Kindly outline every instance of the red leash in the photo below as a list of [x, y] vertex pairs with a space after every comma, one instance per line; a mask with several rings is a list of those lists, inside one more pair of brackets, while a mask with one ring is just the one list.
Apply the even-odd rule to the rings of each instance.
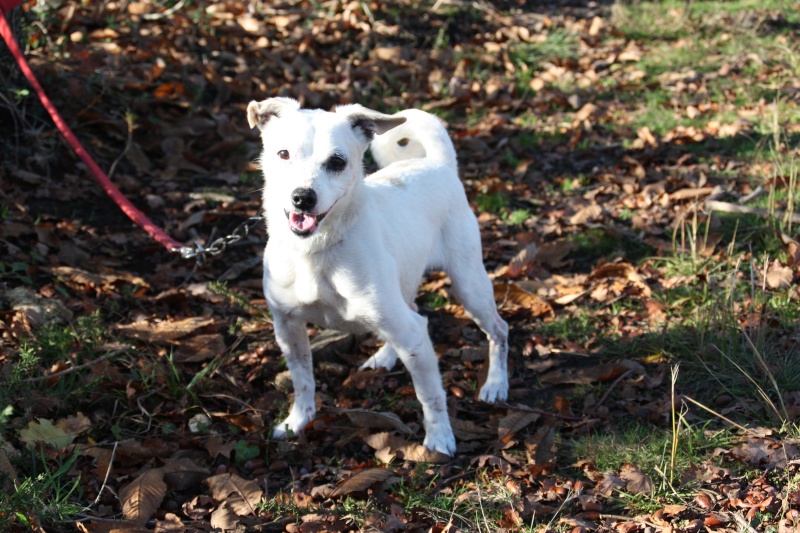
[[49, 113], [55, 124], [105, 192], [122, 210], [128, 217], [162, 245], [172, 252], [178, 252], [184, 248], [183, 244], [168, 235], [151, 221], [128, 200], [110, 180], [100, 167], [94, 161], [68, 126], [42, 88], [18, 46], [5, 16], [22, 1], [20, 0], [0, 0], [0, 32], [20, 69], [33, 87], [45, 108]]

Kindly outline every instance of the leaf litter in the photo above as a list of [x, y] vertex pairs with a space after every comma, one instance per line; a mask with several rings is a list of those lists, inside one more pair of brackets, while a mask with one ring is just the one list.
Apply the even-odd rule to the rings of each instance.
[[[749, 176], [768, 176], [771, 195], [789, 183], [775, 163], [742, 161], [724, 151], [725, 143], [753, 134], [752, 121], [777, 109], [767, 98], [740, 109], [730, 89], [718, 102], [708, 96], [719, 79], [745, 80], [747, 68], [786, 85], [789, 67], [754, 53], [712, 69], [648, 71], [659, 44], [629, 35], [608, 6], [525, 7], [513, 1], [466, 6], [442, 1], [424, 11], [408, 2], [248, 4], [234, 2], [161, 4], [145, 0], [41, 7], [48, 16], [31, 26], [33, 4], [25, 3], [28, 31], [28, 55], [61, 110], [121, 188], [172, 234], [186, 242], [225, 234], [259, 209], [258, 139], [241, 119], [247, 100], [280, 93], [321, 108], [354, 101], [386, 111], [416, 105], [447, 118], [469, 198], [476, 211], [498, 306], [512, 326], [510, 403], [490, 407], [474, 401], [487, 345], [450, 294], [447, 276], [431, 274], [422, 285], [419, 305], [431, 323], [459, 447], [454, 460], [420, 446], [422, 420], [407, 373], [350, 370], [375, 350], [377, 341], [310, 330], [319, 361], [319, 418], [292, 442], [271, 442], [267, 431], [291, 400], [291, 391], [277, 382], [284, 369], [267, 320], [256, 327], [253, 310], [207, 289], [207, 282], [221, 279], [249, 305], [263, 307], [258, 260], [266, 237], [262, 227], [199, 270], [164, 251], [135, 229], [91, 184], [51, 128], [10, 62], [3, 62], [0, 129], [14, 146], [0, 157], [3, 244], [0, 325], [4, 369], [16, 364], [27, 343], [38, 342], [39, 365], [7, 379], [25, 380], [67, 369], [57, 388], [37, 386], [2, 400], [16, 408], [0, 443], [0, 469], [12, 478], [30, 474], [14, 453], [27, 446], [53, 464], [77, 452], [80, 458], [67, 477], [80, 480], [83, 517], [56, 528], [86, 531], [272, 530], [277, 531], [467, 531], [481, 528], [407, 497], [402, 489], [453, 497], [452, 512], [462, 503], [497, 508], [492, 527], [519, 530], [529, 525], [624, 531], [717, 529], [797, 530], [798, 490], [780, 484], [799, 475], [797, 443], [781, 434], [747, 435], [680, 473], [681, 503], [662, 496], [645, 515], [624, 504], [626, 498], [654, 494], [660, 479], [623, 460], [602, 472], [588, 456], [569, 467], [566, 440], [626, 421], [665, 427], [672, 404], [664, 378], [667, 359], [650, 353], [608, 358], [602, 336], [639, 340], [679, 316], [662, 292], [710, 286], [710, 272], [674, 273], [653, 257], [676, 249], [718, 262], [729, 260], [719, 215], [705, 218], [710, 229], [694, 244], [678, 237], [700, 207], [754, 193]], [[786, 228], [769, 257], [743, 256], [759, 262], [764, 290], [798, 301], [798, 234]], [[655, 85], [672, 95], [661, 104], [600, 97], [604, 88], [636, 92]], [[82, 370], [110, 341], [122, 338], [133, 346], [118, 356]], [[663, 110], [696, 123], [639, 121], [642, 114]], [[724, 416], [753, 410], [751, 405], [717, 395]], [[781, 11], [752, 11], [770, 29], [788, 23]], [[100, 333], [74, 325], [97, 312], [103, 319]], [[788, 390], [784, 408], [796, 418], [800, 401]], [[336, 507], [344, 501], [364, 501], [357, 513]], [[758, 303], [748, 300], [739, 310], [746, 316]], [[593, 323], [582, 336], [581, 320]]]

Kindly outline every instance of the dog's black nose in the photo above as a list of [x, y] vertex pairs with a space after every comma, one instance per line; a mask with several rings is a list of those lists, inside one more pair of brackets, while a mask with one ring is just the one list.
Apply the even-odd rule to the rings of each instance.
[[305, 188], [298, 188], [293, 191], [291, 196], [293, 205], [298, 209], [304, 211], [311, 211], [316, 206], [317, 200], [317, 195], [313, 189]]

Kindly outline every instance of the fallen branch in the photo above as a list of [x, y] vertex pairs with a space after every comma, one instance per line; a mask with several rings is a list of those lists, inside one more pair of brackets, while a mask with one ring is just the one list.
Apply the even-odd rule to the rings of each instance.
[[565, 415], [546, 410], [517, 405], [513, 405], [503, 402], [499, 402], [493, 405], [497, 407], [529, 413], [538, 414], [563, 420], [572, 421], [582, 421], [586, 419], [586, 417], [579, 416]]
[[51, 374], [23, 380], [24, 383], [35, 383], [48, 380], [66, 375], [107, 360], [117, 356], [131, 349], [131, 347], [125, 347], [109, 353], [99, 358], [77, 366], [66, 369], [62, 371]]
[[606, 391], [597, 403], [592, 409], [589, 414], [590, 416], [594, 414], [597, 409], [604, 403], [614, 389], [621, 381], [627, 377], [635, 370], [631, 368], [619, 376], [611, 385]]
[[[705, 202], [705, 208], [715, 211], [729, 213], [751, 214], [767, 218], [771, 216], [780, 219], [784, 219], [788, 214], [783, 211], [771, 211], [767, 209], [739, 205], [727, 202], [709, 200]], [[788, 213], [789, 219], [794, 223], [800, 223], [800, 213]]]

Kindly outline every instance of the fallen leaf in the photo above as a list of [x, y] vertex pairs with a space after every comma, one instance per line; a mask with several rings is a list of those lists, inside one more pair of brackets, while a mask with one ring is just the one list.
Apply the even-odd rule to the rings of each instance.
[[580, 225], [585, 224], [588, 222], [594, 222], [598, 220], [602, 217], [604, 210], [599, 204], [593, 204], [582, 208], [572, 216], [570, 218], [568, 222], [573, 225]]
[[235, 474], [225, 473], [208, 478], [205, 482], [209, 487], [214, 498], [219, 501], [225, 501], [230, 508], [239, 516], [246, 516], [255, 513], [256, 507], [263, 496], [263, 491], [255, 481], [246, 480]]
[[524, 272], [527, 267], [535, 261], [538, 250], [538, 247], [535, 242], [532, 242], [527, 245], [511, 259], [506, 270], [505, 275], [509, 277], [517, 277]]
[[125, 519], [143, 525], [155, 514], [166, 494], [167, 487], [163, 479], [164, 471], [159, 468], [147, 470], [134, 479], [131, 483], [119, 490], [118, 497], [122, 505], [122, 511]]
[[52, 422], [46, 419], [42, 419], [38, 422], [32, 421], [28, 423], [28, 428], [20, 430], [20, 436], [22, 441], [26, 443], [29, 448], [34, 447], [38, 442], [54, 448], [59, 449], [63, 448], [69, 445], [73, 442], [75, 435], [68, 434], [61, 428], [53, 425]]
[[333, 498], [346, 496], [354, 492], [361, 492], [365, 491], [374, 485], [385, 481], [395, 474], [393, 471], [386, 468], [372, 468], [360, 472], [352, 476], [334, 490], [330, 497]]
[[498, 440], [504, 444], [509, 442], [517, 432], [526, 427], [540, 418], [540, 414], [512, 410], [509, 415], [499, 420], [498, 425]]
[[188, 335], [202, 328], [210, 326], [215, 323], [215, 319], [210, 317], [192, 317], [174, 321], [166, 320], [157, 320], [151, 321], [147, 319], [141, 319], [129, 324], [117, 325], [116, 328], [122, 335], [133, 338], [155, 343], [173, 341]]
[[403, 460], [418, 462], [441, 463], [448, 462], [451, 460], [450, 456], [437, 451], [430, 450], [419, 444], [411, 443], [399, 437], [394, 436], [388, 433], [378, 433], [363, 438], [364, 442], [378, 452], [382, 452], [383, 457], [396, 457]]
[[589, 280], [594, 280], [608, 278], [622, 279], [628, 281], [641, 290], [642, 294], [645, 298], [650, 298], [652, 293], [649, 287], [631, 264], [627, 263], [607, 263], [594, 270], [589, 276]]
[[529, 463], [541, 466], [549, 466], [554, 464], [556, 459], [556, 451], [555, 428], [550, 425], [545, 425], [540, 428], [534, 436], [525, 439], [525, 448]]
[[791, 286], [794, 276], [792, 268], [781, 265], [778, 261], [774, 261], [767, 270], [765, 279], [767, 284], [770, 288], [779, 290]]
[[628, 463], [625, 463], [621, 466], [619, 478], [626, 483], [626, 489], [630, 494], [649, 493], [652, 491], [652, 483], [649, 477], [641, 471], [638, 467]]
[[510, 284], [498, 284], [494, 285], [495, 300], [501, 305], [505, 304], [509, 302], [529, 311], [534, 318], [547, 314], [553, 314], [553, 310], [549, 303], [537, 295], [529, 292], [523, 289], [515, 283]]
[[372, 411], [363, 409], [347, 409], [345, 414], [352, 423], [359, 427], [374, 429], [395, 429], [404, 433], [413, 434], [413, 432], [396, 414], [389, 412]]
[[209, 521], [213, 528], [224, 531], [232, 530], [236, 529], [240, 521], [237, 515], [229, 509], [225, 503], [222, 503], [219, 507], [212, 512]]

